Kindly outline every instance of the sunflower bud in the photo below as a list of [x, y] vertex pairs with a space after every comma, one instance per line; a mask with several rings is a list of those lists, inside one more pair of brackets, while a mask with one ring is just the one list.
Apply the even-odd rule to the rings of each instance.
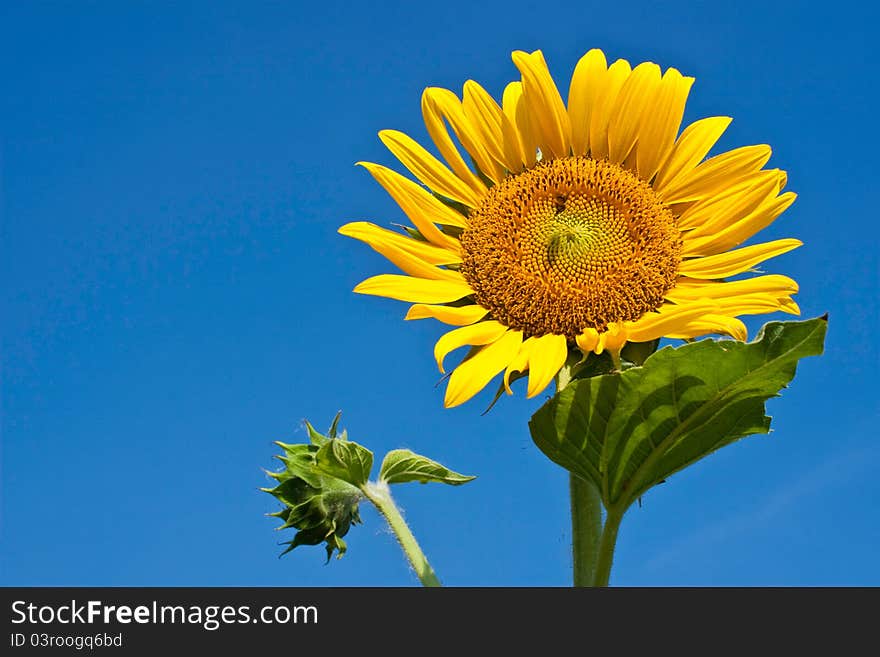
[[294, 528], [298, 530], [293, 539], [285, 543], [287, 547], [282, 555], [301, 545], [316, 545], [326, 543], [327, 561], [336, 552], [340, 559], [348, 547], [343, 539], [352, 525], [361, 523], [358, 506], [363, 494], [359, 488], [320, 469], [317, 462], [319, 451], [335, 441], [347, 442], [345, 435], [336, 436], [337, 415], [327, 437], [319, 433], [307, 422], [310, 439], [309, 444], [289, 444], [275, 442], [283, 451], [283, 455], [276, 456], [286, 467], [281, 471], [267, 473], [279, 483], [275, 488], [262, 488], [275, 497], [285, 506], [280, 511], [268, 515], [281, 519], [283, 523], [278, 529]]

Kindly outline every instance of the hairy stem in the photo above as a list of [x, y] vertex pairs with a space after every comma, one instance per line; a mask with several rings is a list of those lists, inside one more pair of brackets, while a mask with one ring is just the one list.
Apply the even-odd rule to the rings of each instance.
[[572, 526], [572, 547], [574, 587], [592, 587], [594, 582], [602, 532], [602, 502], [596, 486], [570, 473], [570, 491]]
[[424, 587], [440, 587], [441, 584], [392, 498], [388, 486], [383, 482], [374, 483], [370, 481], [361, 488], [366, 497], [373, 503], [389, 524], [410, 564]]
[[624, 514], [615, 509], [607, 512], [605, 523], [601, 533], [601, 539], [599, 543], [593, 583], [593, 586], [600, 587], [608, 587], [619, 526]]

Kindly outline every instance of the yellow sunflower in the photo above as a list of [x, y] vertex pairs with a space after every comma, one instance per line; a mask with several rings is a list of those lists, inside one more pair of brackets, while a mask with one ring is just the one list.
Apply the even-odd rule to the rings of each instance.
[[434, 352], [441, 373], [446, 355], [460, 346], [472, 346], [469, 356], [452, 371], [444, 398], [447, 408], [467, 401], [501, 372], [508, 394], [510, 375], [528, 373], [527, 395], [531, 398], [543, 391], [565, 363], [570, 350], [618, 355], [626, 341], [647, 342], [661, 337], [690, 338], [717, 332], [745, 341], [746, 327], [736, 316], [781, 311], [800, 314], [791, 296], [798, 290], [795, 280], [778, 274], [727, 280], [802, 244], [792, 238], [734, 248], [771, 223], [796, 199], [794, 192], [781, 193], [787, 181], [785, 171], [763, 168], [772, 154], [768, 145], [747, 146], [705, 159], [732, 119], [714, 116], [694, 122], [678, 134], [692, 78], [649, 62], [633, 67], [622, 59], [608, 65], [601, 50], [590, 50], [576, 65], [565, 104], [540, 51], [511, 54], [522, 79], [506, 85], [500, 106], [477, 82], [466, 81], [461, 98], [445, 88], [426, 88], [421, 100], [426, 127], [446, 165], [408, 136], [392, 129], [379, 132], [380, 139], [419, 183], [378, 164], [361, 163], [387, 191], [413, 223], [403, 234], [365, 222], [348, 223], [339, 232], [367, 243], [405, 273], [377, 275], [360, 283], [354, 291], [413, 303], [405, 319], [433, 318], [457, 327], [438, 339]]

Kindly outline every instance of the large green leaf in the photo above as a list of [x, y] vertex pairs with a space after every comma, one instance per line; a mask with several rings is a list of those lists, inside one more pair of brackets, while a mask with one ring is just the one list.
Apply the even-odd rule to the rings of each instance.
[[706, 455], [746, 435], [769, 432], [770, 418], [765, 415], [764, 401], [775, 396], [793, 379], [799, 358], [822, 353], [827, 320], [823, 318], [797, 322], [771, 322], [763, 327], [753, 343], [724, 340], [705, 340], [676, 348], [666, 347], [647, 358], [643, 365], [621, 372], [574, 380], [536, 412], [529, 423], [533, 440], [547, 456], [576, 475], [594, 482], [601, 492], [606, 507], [629, 505], [650, 487]]

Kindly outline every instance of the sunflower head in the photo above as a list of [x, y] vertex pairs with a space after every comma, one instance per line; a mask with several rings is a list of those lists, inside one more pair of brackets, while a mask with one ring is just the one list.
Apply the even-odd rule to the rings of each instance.
[[662, 337], [689, 338], [712, 333], [747, 339], [740, 315], [782, 311], [797, 314], [795, 280], [779, 275], [739, 277], [761, 262], [801, 245], [795, 238], [739, 246], [777, 218], [794, 200], [783, 171], [764, 168], [771, 154], [768, 145], [748, 146], [706, 158], [730, 122], [726, 116], [701, 119], [679, 131], [692, 78], [649, 62], [633, 67], [622, 59], [609, 64], [601, 50], [590, 50], [577, 64], [564, 102], [540, 51], [512, 53], [522, 78], [507, 85], [500, 104], [473, 80], [465, 83], [461, 96], [445, 89], [427, 88], [422, 96], [422, 112], [429, 135], [445, 163], [403, 133], [385, 129], [379, 137], [416, 181], [377, 164], [362, 163], [398, 204], [413, 224], [402, 234], [365, 222], [348, 223], [339, 232], [364, 241], [404, 272], [367, 278], [354, 290], [413, 303], [405, 319], [434, 318], [456, 327], [438, 339], [434, 354], [442, 373], [447, 353], [467, 345], [472, 349], [450, 376], [445, 399], [447, 407], [465, 402], [501, 373], [508, 393], [510, 376], [528, 374], [527, 396], [540, 394], [573, 352], [617, 355], [627, 343], [650, 343]]

